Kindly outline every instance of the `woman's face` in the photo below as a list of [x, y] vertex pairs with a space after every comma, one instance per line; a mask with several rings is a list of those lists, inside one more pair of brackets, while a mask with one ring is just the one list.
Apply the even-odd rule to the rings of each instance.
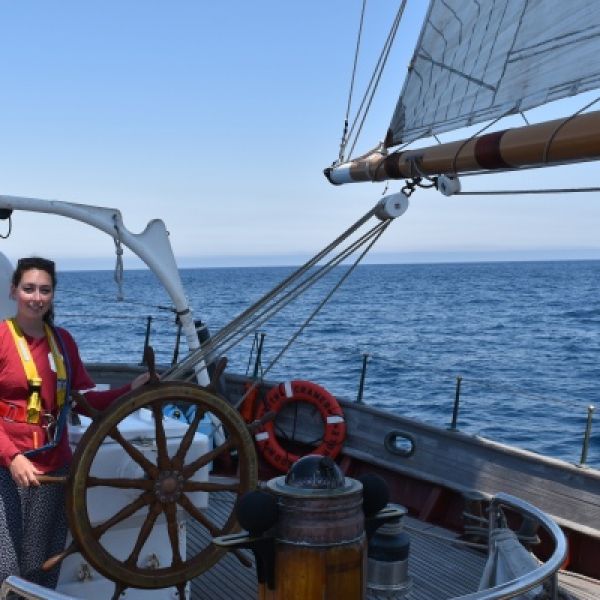
[[33, 268], [23, 272], [21, 279], [16, 287], [12, 286], [11, 293], [17, 304], [17, 316], [31, 320], [42, 320], [44, 316], [52, 306], [53, 296], [54, 291], [50, 274], [43, 270]]

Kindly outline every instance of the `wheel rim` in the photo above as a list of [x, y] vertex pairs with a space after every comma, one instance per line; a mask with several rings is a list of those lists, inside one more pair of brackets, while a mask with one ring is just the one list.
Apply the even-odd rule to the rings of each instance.
[[[215, 522], [193, 504], [189, 497], [190, 493], [200, 491], [211, 493], [231, 492], [238, 497], [257, 486], [257, 461], [252, 439], [245, 424], [238, 413], [221, 398], [193, 384], [179, 383], [160, 383], [129, 393], [93, 422], [82, 437], [74, 456], [74, 468], [67, 487], [67, 513], [73, 537], [78, 549], [95, 569], [122, 587], [156, 588], [178, 586], [208, 569], [218, 561], [226, 551], [209, 541], [190, 557], [182, 558], [179, 552], [179, 532], [177, 510], [184, 510], [188, 519], [193, 519], [203, 530], [206, 539], [239, 531], [233, 507], [222, 523]], [[115, 440], [143, 471], [143, 478], [115, 477], [109, 478], [92, 476], [93, 461], [106, 437]], [[87, 492], [91, 488], [100, 486], [140, 491], [137, 499], [119, 510], [109, 519], [93, 526], [90, 520]], [[149, 408], [154, 418], [156, 461], [149, 460], [133, 442], [125, 439], [118, 429], [118, 424], [135, 410]], [[128, 558], [123, 560], [116, 557], [100, 542], [103, 535], [138, 511], [146, 514]], [[158, 519], [163, 513], [166, 519], [172, 557], [170, 566], [146, 567], [139, 565], [140, 554]], [[174, 455], [169, 457], [162, 413], [164, 406], [178, 402], [195, 407], [195, 416], [182, 438]], [[186, 460], [202, 416], [209, 412], [219, 420], [226, 439], [219, 446], [188, 462]], [[191, 480], [200, 468], [232, 452], [237, 452], [237, 480], [222, 482], [199, 482]]]

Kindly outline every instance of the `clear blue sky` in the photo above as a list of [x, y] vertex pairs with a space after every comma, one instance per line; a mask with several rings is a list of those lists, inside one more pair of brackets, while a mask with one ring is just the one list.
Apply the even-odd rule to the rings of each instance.
[[[330, 187], [321, 172], [337, 156], [361, 4], [360, 0], [238, 1], [233, 2], [108, 0], [102, 2], [6, 0], [0, 3], [0, 193], [119, 207], [130, 230], [139, 231], [150, 218], [162, 217], [171, 233], [173, 246], [183, 265], [248, 264], [287, 264], [315, 252], [371, 207], [383, 192], [383, 184]], [[377, 248], [376, 261], [395, 261], [530, 257], [600, 257], [600, 197], [592, 195], [472, 198], [447, 198], [432, 192], [417, 193], [408, 212], [386, 234]], [[113, 240], [82, 225], [55, 217], [15, 214], [12, 235], [0, 248], [9, 258], [36, 253], [56, 258], [63, 268], [113, 265]], [[397, 48], [363, 138], [363, 150], [375, 144], [386, 131], [426, 3], [422, 0], [413, 6], [395, 44]], [[513, 177], [472, 178], [464, 184], [466, 189], [598, 185], [597, 165], [581, 165], [569, 170], [538, 170]], [[369, 75], [395, 10], [394, 2], [371, 2], [365, 26], [361, 82]], [[572, 107], [582, 106], [583, 100], [573, 100]]]

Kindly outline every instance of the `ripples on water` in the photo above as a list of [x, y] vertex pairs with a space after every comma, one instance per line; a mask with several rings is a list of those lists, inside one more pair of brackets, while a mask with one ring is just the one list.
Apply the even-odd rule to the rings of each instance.
[[[451, 419], [457, 375], [462, 378], [459, 429], [578, 463], [589, 404], [596, 404], [600, 377], [600, 330], [599, 261], [419, 265], [360, 265], [268, 375], [268, 379], [308, 378], [321, 384], [337, 395], [356, 399], [363, 353], [370, 354], [364, 396], [366, 403], [445, 427]], [[57, 305], [58, 321], [73, 331], [85, 361], [141, 361], [147, 314], [153, 316], [151, 340], [160, 362], [171, 362], [175, 337], [172, 314], [154, 307], [171, 303], [152, 274], [146, 271], [125, 272], [125, 303], [115, 303], [116, 290], [111, 271], [65, 272], [60, 277]], [[196, 316], [209, 324], [214, 333], [292, 272], [292, 268], [262, 268], [182, 269], [182, 278]], [[267, 365], [330, 288], [334, 280], [326, 278], [262, 329], [266, 332], [263, 365]], [[245, 372], [252, 343], [252, 335], [228, 354], [230, 370]], [[596, 422], [587, 462], [600, 467], [600, 423]], [[340, 267], [331, 274], [339, 278], [345, 267]]]

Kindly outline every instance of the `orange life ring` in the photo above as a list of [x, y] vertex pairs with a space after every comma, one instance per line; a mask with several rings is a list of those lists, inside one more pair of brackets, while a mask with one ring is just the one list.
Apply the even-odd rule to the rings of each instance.
[[[324, 434], [320, 445], [310, 452], [334, 458], [339, 454], [346, 436], [346, 426], [342, 410], [334, 396], [322, 387], [310, 381], [296, 380], [282, 383], [270, 389], [263, 402], [258, 402], [258, 408], [256, 418], [260, 419], [265, 413], [272, 411], [277, 414], [284, 406], [293, 402], [304, 402], [315, 406], [319, 411], [322, 417], [324, 426]], [[255, 435], [255, 441], [265, 460], [274, 467], [283, 472], [287, 472], [291, 466], [300, 456], [287, 451], [280, 445], [275, 435], [274, 419], [264, 425]]]

